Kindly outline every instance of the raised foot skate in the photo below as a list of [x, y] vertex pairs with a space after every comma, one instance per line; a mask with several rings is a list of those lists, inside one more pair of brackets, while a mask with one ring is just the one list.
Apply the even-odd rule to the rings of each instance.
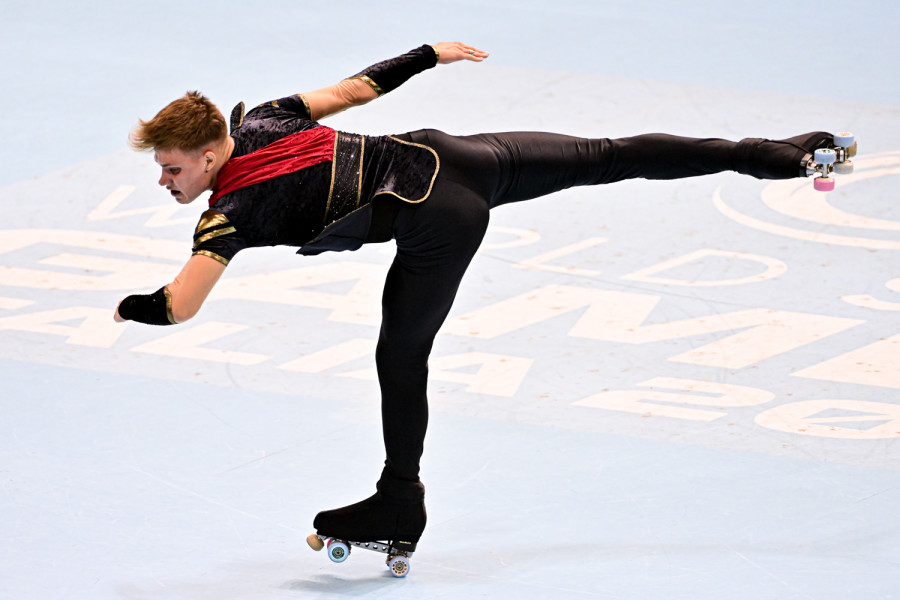
[[813, 157], [807, 165], [807, 175], [815, 175], [814, 182], [814, 189], [818, 191], [827, 192], [833, 191], [835, 187], [835, 181], [831, 174], [836, 173], [842, 175], [852, 173], [855, 166], [850, 159], [857, 154], [858, 146], [852, 133], [843, 132], [834, 135], [833, 142], [834, 148], [820, 148], [815, 150]]
[[393, 577], [404, 578], [409, 572], [411, 567], [410, 560], [417, 544], [406, 542], [396, 542], [392, 543], [376, 542], [357, 542], [332, 538], [317, 534], [311, 534], [307, 539], [308, 544], [314, 551], [320, 551], [327, 547], [327, 554], [330, 560], [337, 563], [344, 562], [349, 556], [352, 548], [360, 548], [382, 553], [387, 555], [386, 563]]

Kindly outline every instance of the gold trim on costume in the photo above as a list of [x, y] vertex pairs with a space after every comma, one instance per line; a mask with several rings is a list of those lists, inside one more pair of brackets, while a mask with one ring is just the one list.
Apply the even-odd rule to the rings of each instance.
[[351, 78], [352, 79], [358, 79], [362, 81], [368, 85], [376, 92], [378, 96], [384, 95], [386, 93], [376, 82], [366, 75], [358, 75]]
[[358, 208], [361, 200], [362, 185], [363, 177], [363, 161], [365, 149], [365, 137], [361, 136], [360, 140], [360, 144], [359, 171], [359, 175], [357, 187], [357, 191], [355, 207]]
[[245, 110], [245, 106], [243, 100], [233, 107], [230, 117], [230, 121], [229, 124], [232, 131], [242, 126], [244, 118]]
[[168, 289], [168, 286], [164, 286], [163, 290], [166, 300], [166, 306], [167, 318], [170, 324], [177, 324], [174, 318], [172, 310], [172, 298], [171, 294]]
[[219, 262], [225, 266], [228, 266], [229, 262], [230, 261], [221, 256], [212, 252], [205, 250], [199, 250], [192, 253], [192, 255], [202, 255], [210, 258]]
[[218, 211], [210, 209], [202, 213], [200, 220], [195, 231], [195, 235], [207, 229], [229, 223], [229, 221], [226, 215]]
[[228, 234], [235, 233], [237, 230], [233, 227], [228, 227], [216, 230], [215, 230], [204, 235], [194, 241], [194, 249], [204, 242], [217, 237]]
[[300, 99], [303, 103], [304, 105], [308, 116], [311, 118], [312, 112], [311, 114], [311, 109], [308, 101], [304, 95], [302, 94], [296, 94]]
[[392, 195], [407, 203], [416, 204], [423, 202], [429, 197], [433, 187], [434, 182], [440, 170], [440, 157], [434, 149], [426, 145], [413, 142], [409, 142], [393, 136], [387, 136], [400, 143], [426, 149], [434, 155], [436, 161], [436, 165], [427, 190], [422, 198], [415, 200], [408, 199], [395, 192], [387, 190], [378, 192], [372, 197], [384, 194]]
[[434, 52], [436, 56], [437, 61], [439, 62], [440, 58], [440, 53], [438, 49], [434, 46], [431, 46], [431, 47]]
[[327, 219], [331, 205], [334, 189], [337, 166], [337, 155], [338, 141], [340, 136], [336, 132], [334, 139], [334, 144], [333, 148], [331, 178], [328, 196], [325, 209], [325, 218]]

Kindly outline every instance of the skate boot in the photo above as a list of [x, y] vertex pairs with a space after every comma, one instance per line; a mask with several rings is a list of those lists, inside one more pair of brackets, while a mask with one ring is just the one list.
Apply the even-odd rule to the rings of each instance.
[[424, 503], [424, 487], [421, 482], [404, 481], [394, 477], [385, 470], [377, 485], [377, 492], [369, 498], [358, 503], [338, 509], [320, 512], [315, 518], [314, 525], [317, 533], [309, 536], [307, 541], [314, 550], [320, 550], [327, 545], [329, 558], [335, 562], [344, 562], [353, 548], [360, 548], [380, 552], [388, 555], [387, 563], [394, 577], [404, 577], [410, 570], [409, 558], [415, 550], [426, 524], [426, 513]]
[[815, 151], [821, 148], [834, 149], [834, 136], [826, 132], [811, 132], [783, 140], [771, 140], [759, 138], [747, 138], [738, 142], [735, 152], [735, 171], [761, 179], [788, 179], [798, 177], [806, 177], [810, 174], [808, 170]]

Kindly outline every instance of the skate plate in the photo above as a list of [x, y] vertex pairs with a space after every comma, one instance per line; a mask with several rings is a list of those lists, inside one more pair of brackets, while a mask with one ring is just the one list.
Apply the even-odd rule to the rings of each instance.
[[315, 551], [320, 551], [327, 546], [327, 553], [330, 560], [337, 563], [344, 562], [349, 556], [352, 548], [359, 548], [382, 553], [387, 555], [386, 564], [390, 570], [392, 576], [400, 578], [405, 577], [409, 572], [411, 567], [410, 560], [413, 552], [399, 549], [388, 543], [380, 542], [357, 542], [333, 538], [316, 534], [312, 534], [307, 537], [307, 544]]
[[848, 132], [842, 132], [834, 135], [833, 142], [834, 148], [823, 148], [815, 150], [814, 157], [807, 167], [809, 175], [815, 175], [814, 182], [814, 189], [818, 191], [827, 192], [833, 191], [835, 187], [835, 181], [831, 175], [835, 173], [841, 175], [852, 173], [854, 166], [850, 159], [857, 154], [858, 145], [853, 134]]

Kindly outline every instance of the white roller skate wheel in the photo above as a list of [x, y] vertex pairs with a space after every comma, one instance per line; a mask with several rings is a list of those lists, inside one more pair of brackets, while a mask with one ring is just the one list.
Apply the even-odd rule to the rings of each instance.
[[834, 135], [834, 144], [839, 147], [848, 148], [852, 146], [855, 142], [855, 137], [853, 133], [847, 132], [839, 132]]
[[834, 172], [841, 175], [845, 175], [853, 173], [854, 169], [854, 164], [851, 160], [847, 160], [843, 162], [835, 163], [834, 168]]
[[829, 177], [816, 177], [814, 181], [814, 188], [816, 191], [827, 192], [833, 191], [835, 187], [835, 182], [833, 178]]
[[307, 542], [311, 549], [315, 551], [321, 551], [324, 547], [324, 543], [322, 539], [316, 534], [312, 534], [307, 537]]
[[835, 163], [838, 154], [832, 149], [826, 148], [815, 149], [814, 156], [814, 161], [821, 165], [829, 165]]
[[327, 544], [327, 552], [330, 560], [336, 563], [342, 563], [349, 557], [350, 549], [348, 545], [341, 541], [330, 539]]
[[411, 566], [408, 558], [403, 556], [388, 557], [387, 565], [391, 572], [392, 576], [400, 578], [405, 577], [409, 573]]

